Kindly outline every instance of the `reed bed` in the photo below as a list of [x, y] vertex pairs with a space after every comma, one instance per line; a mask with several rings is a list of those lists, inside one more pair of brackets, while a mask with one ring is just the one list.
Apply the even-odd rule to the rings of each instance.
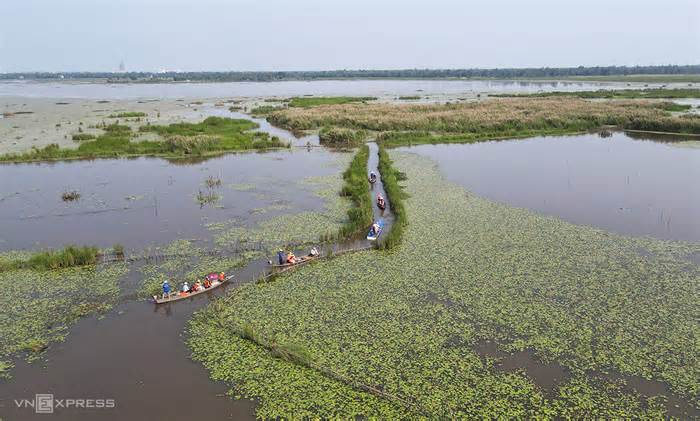
[[664, 108], [664, 103], [644, 101], [591, 101], [569, 97], [549, 97], [545, 98], [502, 98], [476, 102], [448, 104], [386, 104], [380, 103], [331, 105], [312, 108], [291, 108], [274, 112], [267, 117], [273, 124], [293, 130], [309, 130], [329, 126], [333, 126], [382, 132], [419, 132], [476, 138], [502, 135], [535, 134], [542, 132], [572, 132], [594, 129], [608, 125], [640, 130], [669, 131], [700, 134], [700, 118], [692, 116], [672, 116]]

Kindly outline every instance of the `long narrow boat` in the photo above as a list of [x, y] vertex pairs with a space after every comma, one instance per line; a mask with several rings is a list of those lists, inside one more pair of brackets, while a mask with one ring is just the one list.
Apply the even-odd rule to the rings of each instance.
[[295, 266], [301, 265], [317, 259], [321, 256], [319, 254], [315, 256], [310, 256], [310, 255], [299, 257], [295, 263], [286, 263], [281, 265], [279, 264], [272, 264], [271, 267], [277, 269], [284, 269]]
[[160, 298], [154, 295], [153, 300], [155, 304], [162, 304], [177, 301], [211, 291], [229, 281], [233, 278], [233, 275], [229, 275], [222, 281], [214, 280], [209, 288], [204, 288], [200, 291], [188, 293], [189, 292], [172, 292], [169, 297], [165, 298]]

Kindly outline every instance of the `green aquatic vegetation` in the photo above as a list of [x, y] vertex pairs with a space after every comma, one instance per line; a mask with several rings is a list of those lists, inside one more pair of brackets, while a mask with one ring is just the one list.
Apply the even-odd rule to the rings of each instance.
[[0, 259], [0, 271], [15, 270], [15, 269], [50, 270], [60, 269], [79, 266], [94, 265], [97, 261], [100, 251], [97, 247], [84, 246], [80, 247], [71, 245], [58, 250], [49, 250], [28, 254], [18, 254], [16, 260], [4, 259]]
[[284, 109], [285, 107], [281, 106], [263, 105], [261, 106], [255, 107], [250, 110], [250, 114], [256, 116], [263, 116], [271, 113], [277, 111]]
[[154, 125], [144, 125], [139, 128], [139, 132], [151, 132], [159, 134], [163, 139], [155, 140], [132, 141], [135, 135], [129, 126], [116, 124], [106, 125], [102, 127], [105, 132], [94, 140], [84, 141], [75, 149], [62, 148], [55, 144], [50, 144], [43, 148], [34, 148], [28, 152], [16, 154], [7, 154], [0, 156], [0, 161], [13, 162], [66, 159], [119, 157], [124, 156], [160, 156], [174, 158], [215, 155], [231, 151], [288, 147], [287, 143], [274, 136], [250, 130], [259, 127], [256, 123], [243, 119], [232, 119], [217, 117], [210, 117], [199, 123], [177, 123], [166, 126]]
[[78, 133], [72, 135], [72, 140], [77, 141], [82, 141], [95, 139], [95, 135], [87, 133]]
[[[700, 267], [687, 258], [700, 252], [700, 245], [620, 236], [482, 199], [445, 180], [432, 161], [409, 153], [390, 152], [397, 170], [405, 173], [406, 211], [412, 222], [406, 226], [401, 243], [388, 252], [366, 251], [333, 257], [280, 276], [276, 282], [243, 286], [220, 303], [197, 314], [190, 325], [188, 342], [196, 360], [201, 361], [215, 379], [230, 383], [234, 395], [259, 399], [258, 417], [349, 418], [359, 416], [386, 418], [418, 418], [423, 411], [435, 418], [656, 418], [669, 415], [661, 397], [644, 397], [613, 380], [599, 380], [595, 373], [612, 372], [666, 382], [675, 393], [697, 406], [700, 389], [697, 346]], [[535, 383], [532, 366], [508, 372], [494, 368], [495, 360], [480, 357], [473, 348], [483, 340], [491, 340], [504, 352], [532, 350], [536, 361], [564, 365], [574, 376], [550, 392]], [[258, 336], [304, 347], [314, 367], [322, 367], [360, 384], [369, 385], [416, 405], [410, 408], [364, 393], [308, 367], [274, 358], [267, 350], [231, 332], [237, 326], [250, 326]], [[365, 398], [361, 408], [347, 402]], [[433, 206], [436, 195], [445, 206]], [[214, 313], [218, 323], [208, 323]]]
[[364, 231], [372, 222], [373, 215], [372, 210], [372, 200], [370, 194], [369, 185], [367, 180], [368, 168], [369, 146], [363, 145], [357, 152], [350, 164], [343, 174], [344, 183], [341, 191], [341, 195], [349, 198], [354, 205], [347, 210], [347, 220], [338, 233], [339, 238], [345, 238]]
[[254, 190], [257, 186], [256, 184], [250, 183], [233, 183], [235, 184], [230, 184], [226, 186], [230, 188], [237, 191], [249, 191]]
[[383, 236], [379, 243], [379, 247], [389, 249], [396, 247], [401, 241], [404, 229], [408, 224], [408, 219], [404, 203], [404, 199], [406, 199], [406, 194], [400, 184], [398, 183], [406, 178], [405, 174], [394, 168], [393, 163], [383, 145], [379, 145], [379, 158], [378, 169], [380, 173], [383, 185], [394, 216], [394, 222], [389, 232]]
[[130, 112], [124, 112], [114, 113], [109, 115], [108, 118], [130, 118], [143, 117], [147, 117], [147, 114], [144, 112], [136, 112], [132, 111]]
[[[39, 270], [28, 268], [19, 268], [0, 272], [0, 288], [4, 292], [0, 297], [0, 320], [4, 321], [0, 326], [0, 360], [5, 360], [15, 356], [23, 355], [29, 360], [35, 360], [53, 342], [64, 340], [71, 326], [80, 318], [88, 315], [107, 311], [118, 300], [119, 292], [118, 281], [128, 270], [125, 264], [113, 264], [99, 267], [94, 265], [55, 270]], [[0, 256], [0, 264], [19, 260], [26, 261], [31, 255], [27, 253], [5, 253]], [[9, 363], [4, 363], [1, 371], [7, 376], [10, 369]]]
[[314, 107], [322, 105], [334, 105], [352, 103], [371, 101], [376, 100], [376, 97], [357, 97], [340, 96], [336, 97], [294, 97], [288, 102], [289, 107], [296, 107], [305, 108]]

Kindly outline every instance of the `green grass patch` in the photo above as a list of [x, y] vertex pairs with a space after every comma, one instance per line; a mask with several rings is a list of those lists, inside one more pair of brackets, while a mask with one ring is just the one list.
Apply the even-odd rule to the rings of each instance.
[[144, 112], [135, 112], [131, 111], [133, 112], [123, 112], [111, 114], [107, 117], [110, 118], [132, 118], [143, 117], [147, 117], [147, 114]]
[[28, 152], [20, 154], [9, 154], [0, 156], [0, 162], [13, 162], [86, 158], [105, 158], [129, 156], [160, 156], [173, 158], [214, 155], [230, 151], [286, 147], [290, 146], [278, 138], [265, 133], [249, 131], [258, 127], [257, 123], [242, 119], [232, 119], [217, 117], [210, 117], [199, 123], [178, 123], [165, 126], [157, 125], [142, 125], [138, 131], [158, 133], [164, 140], [150, 141], [132, 141], [134, 134], [129, 126], [116, 124], [103, 126], [104, 133], [94, 140], [81, 143], [77, 149], [64, 149], [53, 143], [43, 148], [34, 148]]
[[95, 139], [95, 135], [87, 133], [78, 133], [72, 135], [72, 140], [77, 141], [83, 141]]
[[282, 110], [286, 107], [281, 106], [263, 105], [261, 106], [255, 107], [250, 110], [250, 114], [256, 116], [264, 116], [268, 114], [272, 113], [276, 111]]
[[337, 235], [341, 238], [352, 236], [364, 231], [372, 222], [373, 217], [372, 206], [372, 201], [367, 180], [369, 148], [366, 144], [359, 148], [349, 166], [343, 174], [344, 184], [341, 191], [341, 195], [347, 197], [351, 200], [352, 205], [347, 212], [348, 219], [339, 231]]
[[353, 147], [362, 144], [367, 137], [368, 136], [367, 131], [340, 127], [325, 127], [319, 131], [319, 142], [323, 145], [335, 147]]
[[399, 96], [398, 99], [401, 100], [420, 100], [421, 98], [421, 96], [420, 96], [414, 95], [416, 96]]
[[379, 148], [379, 158], [378, 169], [381, 175], [381, 179], [394, 216], [394, 223], [389, 231], [378, 244], [379, 247], [385, 249], [391, 249], [399, 245], [401, 241], [405, 227], [408, 225], [408, 218], [406, 212], [404, 201], [406, 194], [401, 186], [398, 182], [406, 180], [406, 175], [394, 168], [393, 163], [384, 147], [380, 143]]
[[339, 96], [335, 97], [293, 97], [289, 102], [289, 107], [298, 107], [305, 108], [314, 107], [322, 105], [335, 105], [342, 104], [363, 102], [376, 100], [376, 97], [360, 97]]
[[0, 266], [0, 270], [24, 269], [41, 270], [51, 270], [62, 269], [79, 266], [93, 265], [97, 263], [98, 258], [100, 251], [97, 247], [85, 246], [74, 246], [70, 245], [58, 250], [49, 250], [35, 253], [25, 260], [10, 261], [4, 260], [4, 267]]

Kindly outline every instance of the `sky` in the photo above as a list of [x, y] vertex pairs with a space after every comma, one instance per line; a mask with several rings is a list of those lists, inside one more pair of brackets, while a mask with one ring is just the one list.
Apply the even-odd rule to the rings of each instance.
[[0, 0], [0, 72], [43, 71], [116, 71], [122, 60], [129, 71], [179, 70], [184, 71], [251, 71], [435, 68], [553, 67], [611, 65], [700, 64], [700, 0], [471, 0], [350, 0]]

